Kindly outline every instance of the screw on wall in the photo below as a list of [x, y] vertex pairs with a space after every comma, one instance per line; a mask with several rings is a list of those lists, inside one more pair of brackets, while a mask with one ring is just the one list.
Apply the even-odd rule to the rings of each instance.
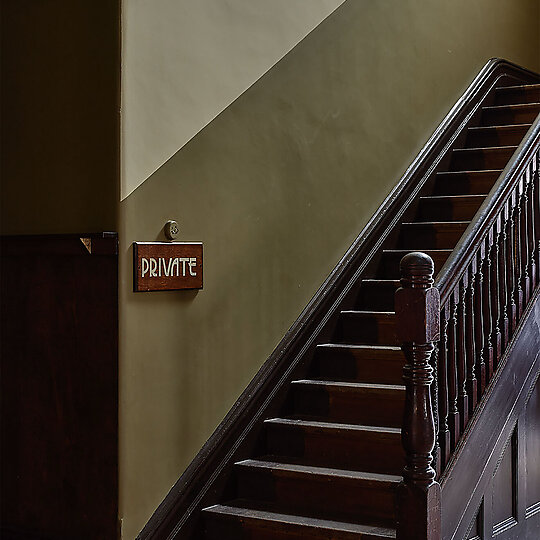
[[168, 221], [167, 221], [164, 227], [164, 231], [165, 237], [169, 240], [175, 240], [179, 233], [179, 228], [178, 223], [174, 220], [170, 220]]

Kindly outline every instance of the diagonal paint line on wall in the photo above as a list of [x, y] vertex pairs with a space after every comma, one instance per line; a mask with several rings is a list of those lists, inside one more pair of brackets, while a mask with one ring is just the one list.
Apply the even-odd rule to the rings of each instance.
[[124, 6], [123, 27], [121, 178], [121, 201], [131, 193], [190, 140], [274, 66], [342, 4], [345, 0], [311, 0], [307, 2], [284, 0], [249, 0], [205, 0], [195, 3], [188, 0], [159, 0], [150, 4], [137, 0], [127, 0]]

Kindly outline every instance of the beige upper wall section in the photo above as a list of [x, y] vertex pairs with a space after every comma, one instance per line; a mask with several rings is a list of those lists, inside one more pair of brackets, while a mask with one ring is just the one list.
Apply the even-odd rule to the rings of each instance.
[[342, 0], [154, 0], [123, 0], [122, 116], [122, 154], [121, 199], [126, 197], [219, 113], [259, 78], [337, 7], [344, 1]]

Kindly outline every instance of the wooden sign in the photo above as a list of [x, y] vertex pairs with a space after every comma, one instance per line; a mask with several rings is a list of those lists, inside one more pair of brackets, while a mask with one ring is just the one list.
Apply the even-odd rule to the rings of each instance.
[[176, 242], [172, 243], [162, 242], [134, 242], [133, 246], [134, 260], [134, 292], [168, 290], [201, 289], [203, 285], [203, 243], [190, 243]]

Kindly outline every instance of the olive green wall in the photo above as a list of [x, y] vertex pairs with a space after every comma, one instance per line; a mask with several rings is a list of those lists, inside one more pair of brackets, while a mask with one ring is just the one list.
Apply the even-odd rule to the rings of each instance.
[[[348, 0], [265, 75], [121, 203], [120, 392], [120, 488], [124, 538], [134, 537], [351, 243], [463, 90], [490, 57], [499, 56], [539, 70], [538, 0], [456, 0], [452, 2], [416, 0]], [[205, 242], [205, 287], [199, 292], [132, 293], [132, 242], [162, 239], [162, 225], [171, 217], [180, 221], [180, 239]]]
[[1, 32], [1, 59], [2, 77], [1, 133], [2, 137], [0, 229], [3, 234], [29, 234], [93, 232], [116, 229], [119, 186], [119, 113], [120, 83], [119, 0], [7, 0], [2, 3]]
[[[538, 71], [539, 67], [539, 4], [537, 0], [456, 0], [452, 2], [348, 0], [284, 58], [120, 204], [121, 259], [121, 342], [120, 485], [124, 538], [134, 537], [233, 403], [470, 81], [490, 57], [503, 57]], [[180, 240], [205, 242], [205, 285], [201, 292], [132, 293], [132, 241], [163, 240], [161, 229], [168, 218], [180, 221]]]

